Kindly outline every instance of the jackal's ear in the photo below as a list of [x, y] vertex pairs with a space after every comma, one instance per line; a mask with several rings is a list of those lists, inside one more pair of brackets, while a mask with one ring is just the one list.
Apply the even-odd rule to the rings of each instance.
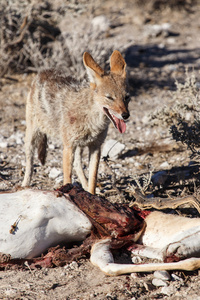
[[110, 58], [110, 66], [111, 72], [112, 72], [121, 76], [125, 78], [126, 76], [126, 63], [120, 52], [117, 50], [115, 50], [112, 54]]
[[94, 60], [91, 55], [87, 52], [86, 51], [83, 55], [83, 61], [87, 71], [91, 84], [97, 85], [96, 84], [99, 80], [100, 82], [101, 77], [104, 75], [104, 71]]

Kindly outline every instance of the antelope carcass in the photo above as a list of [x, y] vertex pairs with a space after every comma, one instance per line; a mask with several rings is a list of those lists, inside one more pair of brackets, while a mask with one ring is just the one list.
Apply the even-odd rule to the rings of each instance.
[[[140, 211], [121, 205], [115, 205], [105, 200], [70, 185], [66, 185], [58, 191], [46, 191], [27, 189], [12, 193], [0, 193], [0, 252], [9, 256], [9, 262], [26, 259], [32, 263], [51, 257], [49, 253], [41, 259], [34, 259], [43, 253], [50, 247], [55, 246], [61, 243], [82, 242], [82, 251], [86, 244], [86, 240], [90, 241], [88, 249], [92, 248], [90, 258], [93, 265], [97, 266], [105, 273], [109, 275], [116, 275], [135, 272], [146, 272], [158, 270], [194, 270], [200, 268], [200, 232], [200, 218], [188, 218], [157, 212]], [[160, 259], [161, 263], [138, 264], [115, 264], [111, 248], [119, 248], [126, 245], [131, 250], [133, 254]], [[63, 262], [69, 253], [75, 253], [70, 251], [66, 254], [62, 253]], [[5, 260], [0, 265], [6, 264]]]

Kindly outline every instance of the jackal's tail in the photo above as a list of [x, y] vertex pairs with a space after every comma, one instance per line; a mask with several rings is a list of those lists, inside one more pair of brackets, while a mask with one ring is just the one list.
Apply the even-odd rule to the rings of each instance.
[[38, 154], [38, 158], [40, 161], [42, 165], [44, 165], [46, 160], [47, 152], [47, 138], [46, 134], [39, 132], [37, 136], [37, 142]]

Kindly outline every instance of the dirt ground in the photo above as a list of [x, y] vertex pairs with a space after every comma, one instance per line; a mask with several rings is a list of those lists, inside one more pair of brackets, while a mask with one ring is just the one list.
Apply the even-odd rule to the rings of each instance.
[[[119, 50], [123, 48], [123, 53], [127, 63], [131, 95], [130, 110], [130, 116], [125, 134], [121, 135], [110, 125], [107, 139], [114, 139], [126, 145], [121, 156], [106, 163], [102, 159], [100, 165], [98, 191], [112, 201], [124, 202], [135, 201], [127, 191], [128, 185], [134, 184], [136, 176], [148, 176], [152, 170], [154, 175], [161, 171], [166, 171], [168, 182], [164, 189], [157, 187], [157, 191], [152, 195], [163, 196], [169, 195], [181, 196], [190, 190], [191, 182], [198, 187], [199, 183], [198, 175], [193, 174], [190, 169], [191, 165], [190, 153], [185, 147], [173, 141], [169, 132], [169, 128], [162, 126], [153, 127], [149, 121], [149, 115], [163, 106], [172, 104], [172, 98], [171, 94], [175, 89], [175, 79], [184, 82], [185, 78], [185, 69], [193, 70], [199, 78], [200, 58], [200, 19], [200, 4], [190, 5], [186, 8], [180, 7], [164, 7], [160, 10], [152, 10], [151, 5], [142, 6], [136, 5], [134, 1], [113, 1], [109, 0], [94, 4], [82, 13], [81, 18], [92, 16], [104, 15], [113, 24], [105, 34], [105, 38], [109, 44], [119, 44]], [[83, 258], [78, 261], [61, 268], [20, 271], [0, 271], [0, 299], [168, 299], [200, 299], [199, 272], [171, 272], [172, 280], [167, 283], [168, 291], [164, 293], [162, 287], [156, 286], [152, 283], [153, 274], [134, 274], [115, 277], [108, 277], [92, 266], [88, 259]], [[25, 123], [25, 101], [34, 74], [12, 74], [0, 79], [0, 191], [12, 190], [21, 184], [24, 173], [25, 162], [24, 145]], [[35, 169], [32, 184], [33, 188], [53, 189], [61, 185], [62, 179], [62, 148], [59, 141], [49, 140], [47, 162], [44, 168], [40, 166], [38, 160], [35, 160]], [[175, 212], [197, 216], [197, 211], [193, 208], [181, 208]], [[53, 167], [58, 173], [57, 177], [48, 176]], [[121, 260], [126, 259], [126, 254], [120, 253]], [[78, 180], [74, 174], [73, 181]], [[84, 162], [87, 169], [87, 158]]]

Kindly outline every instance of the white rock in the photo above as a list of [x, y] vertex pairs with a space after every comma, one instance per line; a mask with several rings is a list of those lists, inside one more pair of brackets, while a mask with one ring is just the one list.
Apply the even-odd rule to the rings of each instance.
[[184, 280], [180, 277], [174, 274], [171, 275], [171, 276], [173, 280], [178, 281], [182, 281]]
[[0, 141], [0, 148], [7, 148], [8, 146], [8, 142], [6, 141]]
[[163, 270], [164, 271], [155, 271], [153, 275], [154, 275], [154, 277], [162, 280], [167, 281], [171, 279], [170, 275], [167, 271]]
[[160, 280], [162, 279], [155, 278], [152, 280], [152, 284], [155, 286], [160, 287], [162, 286], [165, 287], [169, 285], [165, 282], [167, 281]]
[[24, 139], [22, 132], [17, 131], [17, 132], [12, 134], [9, 138], [9, 141], [12, 140], [10, 141], [14, 140], [15, 141], [17, 145], [22, 145], [23, 143], [23, 137]]
[[55, 178], [55, 181], [56, 185], [57, 185], [63, 182], [63, 174], [59, 174], [57, 178]]
[[125, 145], [121, 143], [116, 140], [111, 139], [106, 141], [103, 147], [102, 154], [103, 157], [107, 157], [107, 156], [112, 159], [116, 159], [121, 154], [125, 147]]
[[51, 169], [49, 174], [49, 178], [54, 179], [58, 177], [60, 174], [61, 176], [61, 170], [58, 169], [54, 167], [54, 168]]
[[163, 162], [161, 165], [160, 163], [160, 168], [169, 168], [170, 167], [167, 161]]
[[78, 263], [74, 261], [71, 262], [71, 263], [65, 266], [64, 265], [64, 269], [69, 270], [73, 270], [78, 269]]
[[156, 24], [150, 25], [146, 25], [146, 34], [149, 36], [155, 37], [159, 35], [160, 34], [165, 33], [163, 34], [168, 34], [171, 27], [171, 24], [169, 23], [164, 23], [162, 24]]
[[55, 145], [53, 144], [49, 144], [48, 147], [50, 150], [55, 150]]
[[175, 288], [172, 286], [163, 286], [161, 289], [161, 293], [165, 295], [170, 296], [175, 293]]
[[20, 121], [21, 125], [25, 125], [26, 127], [26, 120], [22, 120]]
[[132, 259], [131, 259], [133, 264], [137, 264], [142, 262], [142, 260], [140, 256], [133, 256]]
[[12, 288], [8, 288], [5, 292], [5, 295], [9, 297], [13, 297], [12, 298], [17, 296], [18, 292], [17, 289]]
[[149, 118], [150, 120], [149, 115], [144, 115], [142, 119], [142, 123], [144, 124], [148, 124], [149, 122]]
[[104, 32], [108, 30], [110, 27], [110, 22], [106, 16], [104, 15], [100, 15], [95, 17], [94, 17], [91, 23], [94, 31], [100, 31]]

